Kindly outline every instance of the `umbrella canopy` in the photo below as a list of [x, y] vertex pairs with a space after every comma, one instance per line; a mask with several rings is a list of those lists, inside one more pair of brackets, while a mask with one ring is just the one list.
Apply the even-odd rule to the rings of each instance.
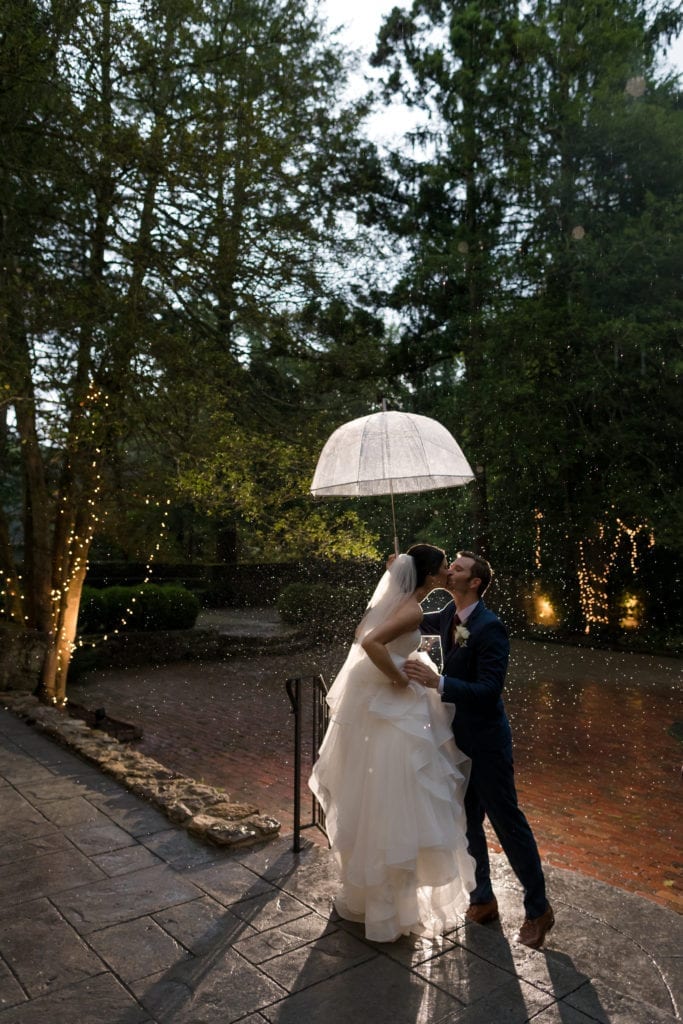
[[461, 449], [448, 430], [435, 420], [421, 415], [394, 411], [384, 411], [354, 420], [342, 425], [330, 436], [320, 455], [311, 486], [313, 496], [367, 496], [417, 492], [462, 485], [474, 480], [474, 474]]

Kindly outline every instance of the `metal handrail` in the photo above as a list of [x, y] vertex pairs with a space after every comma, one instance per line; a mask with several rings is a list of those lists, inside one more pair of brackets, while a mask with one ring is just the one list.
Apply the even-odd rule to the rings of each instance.
[[327, 693], [327, 686], [322, 675], [292, 678], [286, 680], [286, 690], [291, 703], [294, 716], [294, 805], [293, 852], [297, 853], [301, 850], [300, 840], [301, 832], [314, 826], [325, 834], [325, 820], [323, 811], [315, 797], [311, 792], [311, 805], [310, 820], [302, 824], [301, 817], [302, 740], [304, 723], [303, 718], [304, 708], [302, 689], [307, 681], [311, 686], [311, 770], [316, 757], [329, 721], [329, 710], [326, 699]]

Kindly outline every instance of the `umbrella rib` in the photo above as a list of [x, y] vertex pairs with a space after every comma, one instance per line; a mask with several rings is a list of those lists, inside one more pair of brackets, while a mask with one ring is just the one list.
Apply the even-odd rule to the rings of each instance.
[[424, 458], [426, 464], [431, 468], [428, 458], [423, 439], [419, 431], [414, 428], [415, 433], [419, 442]]

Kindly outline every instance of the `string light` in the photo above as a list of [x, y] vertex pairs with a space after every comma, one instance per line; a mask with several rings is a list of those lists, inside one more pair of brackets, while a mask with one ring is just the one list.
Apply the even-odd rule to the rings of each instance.
[[[85, 395], [78, 405], [70, 436], [70, 450], [89, 452], [89, 459], [83, 463], [88, 472], [85, 478], [75, 471], [73, 463], [68, 457], [65, 466], [67, 483], [57, 498], [54, 547], [55, 561], [50, 592], [50, 618], [48, 658], [54, 658], [54, 678], [48, 682], [56, 690], [48, 697], [54, 704], [64, 704], [63, 687], [66, 669], [76, 647], [84, 644], [74, 642], [78, 607], [73, 593], [80, 590], [88, 569], [88, 556], [96, 530], [103, 520], [98, 514], [102, 491], [102, 479], [99, 467], [102, 451], [95, 441], [101, 412], [107, 412], [108, 398], [91, 380]], [[0, 570], [0, 597], [11, 619], [27, 622], [26, 608], [27, 598], [23, 592], [21, 575]], [[166, 529], [171, 503], [167, 500], [161, 523], [160, 540]], [[144, 583], [150, 582], [154, 553], [148, 558]], [[77, 485], [85, 486], [86, 494], [78, 500]], [[156, 552], [161, 548], [160, 541], [156, 546]], [[133, 596], [131, 606], [137, 600]]]
[[537, 571], [541, 569], [541, 524], [544, 517], [543, 513], [540, 510], [536, 509], [534, 513], [534, 518], [536, 522], [535, 533], [534, 560], [534, 565]]
[[99, 519], [97, 512], [102, 488], [102, 480], [99, 468], [101, 450], [95, 442], [95, 434], [98, 423], [96, 414], [98, 405], [103, 411], [108, 408], [107, 398], [91, 380], [85, 397], [79, 403], [79, 419], [90, 426], [89, 436], [80, 436], [75, 430], [71, 437], [72, 450], [77, 452], [86, 443], [90, 453], [88, 480], [83, 481], [87, 486], [87, 497], [76, 503], [73, 487], [78, 478], [70, 461], [66, 465], [70, 487], [64, 488], [58, 500], [58, 516], [71, 519], [65, 526], [59, 517], [57, 521], [65, 532], [63, 538], [57, 533], [55, 540], [55, 554], [59, 559], [53, 570], [53, 585], [50, 593], [51, 607], [51, 634], [55, 661], [55, 679], [57, 691], [49, 696], [54, 704], [66, 704], [66, 698], [62, 693], [66, 670], [76, 645], [74, 639], [79, 605], [73, 601], [74, 590], [84, 581], [88, 565], [88, 555]]
[[[577, 572], [580, 605], [585, 624], [585, 633], [589, 634], [592, 628], [609, 624], [609, 606], [608, 583], [622, 542], [626, 537], [630, 546], [629, 560], [632, 572], [637, 575], [639, 558], [638, 539], [644, 532], [648, 536], [648, 548], [655, 545], [655, 535], [645, 522], [630, 528], [621, 518], [615, 516], [616, 532], [604, 562], [599, 568], [589, 566], [588, 548], [589, 542], [581, 539], [578, 544], [579, 555]], [[536, 582], [532, 594], [535, 621], [539, 624], [550, 625], [557, 621], [555, 611], [549, 598], [541, 592], [540, 583]], [[535, 523], [534, 567], [537, 572], [542, 568], [541, 543], [543, 512], [536, 508], [533, 515]], [[627, 616], [629, 628], [633, 628], [638, 611], [642, 611], [642, 607], [631, 600]], [[606, 533], [605, 524], [600, 522], [593, 546], [605, 543]]]
[[[638, 570], [638, 553], [637, 538], [644, 533], [648, 533], [648, 547], [654, 546], [654, 535], [646, 523], [641, 523], [634, 527], [628, 527], [619, 517], [615, 517], [617, 530], [604, 562], [600, 569], [590, 568], [588, 563], [586, 547], [588, 542], [579, 541], [579, 563], [577, 572], [578, 578], [580, 603], [585, 623], [585, 633], [589, 634], [594, 626], [609, 625], [609, 607], [608, 584], [622, 540], [627, 537], [630, 544], [630, 566], [635, 575]], [[601, 523], [598, 529], [597, 542], [603, 542], [605, 538], [605, 524]]]
[[[145, 505], [153, 504], [159, 509], [165, 504], [159, 529], [159, 539], [155, 544], [155, 550], [159, 551], [168, 524], [167, 522], [170, 511], [171, 500], [167, 499], [163, 502], [158, 500], [153, 502], [150, 498], [145, 498]], [[132, 595], [130, 605], [136, 604], [137, 596], [142, 595], [142, 588], [151, 581], [153, 570], [154, 551], [148, 555], [145, 568], [145, 575], [137, 595]], [[134, 613], [134, 608], [127, 606], [118, 626], [112, 630], [112, 635], [117, 635], [128, 625], [129, 619]], [[93, 648], [97, 647], [98, 643], [109, 639], [109, 634], [105, 634], [98, 640], [87, 642], [87, 646]], [[79, 638], [77, 645], [82, 648], [86, 646], [86, 642]]]
[[[0, 595], [5, 614], [12, 620], [23, 622], [28, 622], [28, 615], [24, 614], [26, 603], [26, 596], [22, 591], [21, 585], [23, 577], [19, 574], [10, 573], [0, 570], [2, 577]], [[10, 602], [4, 601], [8, 597]]]

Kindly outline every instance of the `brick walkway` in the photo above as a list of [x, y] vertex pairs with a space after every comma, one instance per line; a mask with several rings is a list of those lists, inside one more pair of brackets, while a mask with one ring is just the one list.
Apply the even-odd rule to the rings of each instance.
[[[681, 781], [682, 747], [670, 730], [681, 720], [680, 661], [516, 641], [505, 697], [514, 732], [519, 798], [534, 828], [544, 859], [552, 865], [569, 868], [641, 895], [683, 913], [683, 787]], [[94, 674], [87, 683], [69, 688], [72, 700], [106, 708], [110, 715], [141, 724], [146, 733], [138, 748], [176, 770], [226, 788], [233, 798], [255, 803], [262, 811], [280, 818], [285, 832], [292, 828], [292, 715], [283, 684], [287, 677], [322, 672], [330, 679], [344, 654], [339, 650], [230, 660], [224, 663], [189, 663]]]
[[636, 655], [591, 652], [578, 649], [516, 643], [507, 700], [515, 741], [520, 801], [532, 823], [545, 858], [554, 865], [575, 870], [648, 897], [683, 913], [683, 787], [681, 777], [683, 749], [669, 729], [682, 718], [680, 661]]

